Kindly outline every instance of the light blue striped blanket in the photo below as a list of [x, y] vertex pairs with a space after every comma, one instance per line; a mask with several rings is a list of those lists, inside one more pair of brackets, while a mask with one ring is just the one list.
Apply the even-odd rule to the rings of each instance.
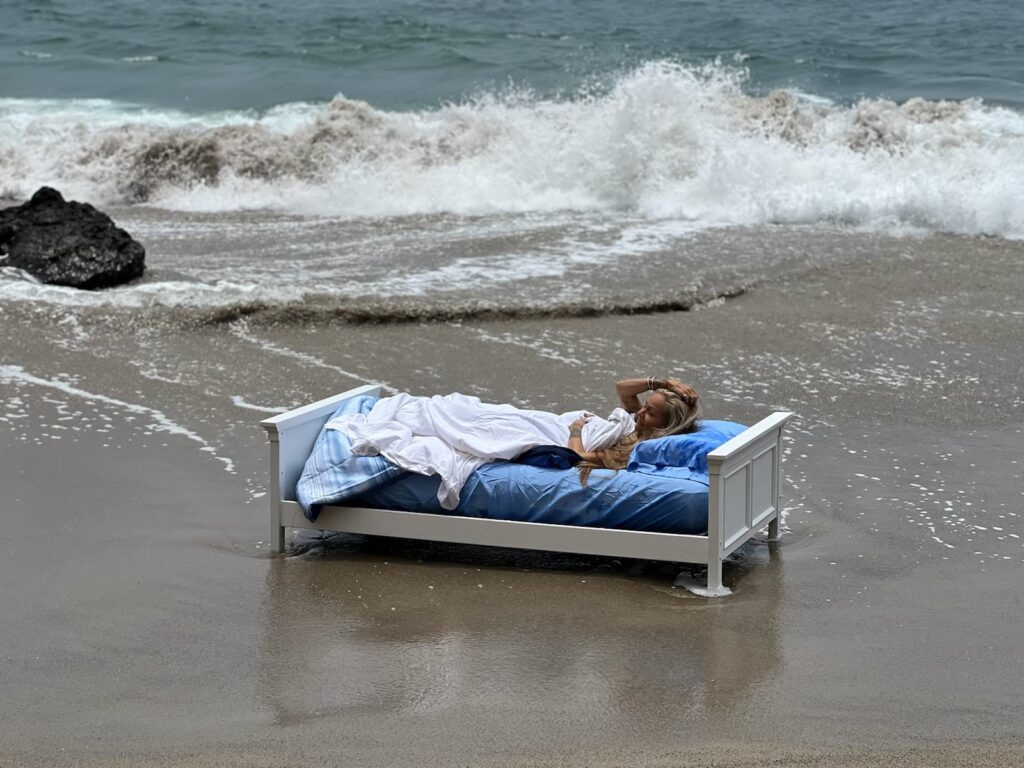
[[[343, 433], [332, 429], [322, 429], [316, 441], [296, 487], [296, 498], [309, 521], [315, 521], [321, 505], [351, 497], [402, 474], [403, 470], [389, 462], [381, 456], [361, 456], [352, 454], [350, 441]], [[332, 415], [331, 419], [348, 414], [369, 412], [378, 398], [367, 395], [345, 401]]]

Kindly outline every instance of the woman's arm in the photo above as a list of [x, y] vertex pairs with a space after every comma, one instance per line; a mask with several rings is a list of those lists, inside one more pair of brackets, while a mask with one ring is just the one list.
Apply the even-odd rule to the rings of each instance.
[[686, 402], [696, 401], [700, 395], [690, 386], [674, 378], [667, 379], [652, 377], [645, 378], [635, 378], [619, 380], [616, 384], [616, 390], [622, 407], [629, 413], [635, 413], [640, 410], [641, 404], [637, 395], [643, 392], [659, 389], [668, 389], [676, 393]]
[[645, 378], [636, 378], [624, 379], [616, 382], [616, 390], [622, 407], [629, 413], [635, 413], [640, 410], [641, 404], [638, 397], [640, 393], [669, 386], [667, 380], [650, 377]]
[[583, 426], [586, 421], [586, 417], [581, 417], [570, 425], [570, 434], [567, 447], [574, 451], [582, 457], [584, 461], [603, 467], [605, 466], [602, 451], [587, 452], [583, 450], [582, 433]]

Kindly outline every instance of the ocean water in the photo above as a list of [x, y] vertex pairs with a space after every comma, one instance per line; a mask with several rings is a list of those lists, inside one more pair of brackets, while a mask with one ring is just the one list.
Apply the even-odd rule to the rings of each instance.
[[[491, 310], [504, 304], [625, 309], [718, 296], [765, 277], [781, 262], [770, 253], [733, 255], [723, 268], [726, 247], [690, 250], [695, 233], [759, 227], [791, 227], [918, 236], [929, 233], [1024, 237], [1024, 79], [1021, 7], [992, 3], [866, 3], [853, 10], [838, 2], [608, 3], [220, 3], [54, 2], [5, 2], [0, 14], [0, 196], [21, 201], [45, 184], [109, 210], [149, 248], [150, 273], [140, 284], [96, 298], [41, 286], [0, 265], [0, 298], [73, 304], [232, 307], [253, 303], [294, 305], [318, 297], [331, 305], [397, 295], [443, 306], [478, 301]], [[657, 295], [625, 276], [638, 258], [656, 261]]]
[[0, 7], [0, 62], [4, 70], [3, 95], [31, 99], [105, 98], [115, 102], [180, 109], [195, 114], [247, 109], [262, 110], [293, 102], [324, 103], [340, 93], [384, 110], [422, 110], [479, 93], [495, 93], [511, 83], [545, 98], [570, 97], [586, 85], [611, 85], [619, 74], [661, 59], [698, 67], [718, 59], [741, 62], [750, 73], [749, 90], [762, 95], [776, 88], [794, 89], [846, 104], [865, 98], [983, 100], [994, 105], [1024, 105], [1023, 11], [1018, 4], [981, 0], [942, 3], [865, 1], [854, 8], [837, 0], [732, 0], [674, 3], [551, 0], [452, 2], [282, 0], [199, 2], [175, 0], [157, 4], [125, 0], [10, 0]]

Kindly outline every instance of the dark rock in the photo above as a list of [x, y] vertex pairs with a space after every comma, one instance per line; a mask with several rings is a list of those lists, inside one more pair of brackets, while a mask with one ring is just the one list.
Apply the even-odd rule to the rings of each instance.
[[140, 277], [144, 270], [145, 249], [107, 216], [87, 203], [67, 202], [58, 191], [48, 187], [42, 187], [23, 205], [0, 210], [0, 266], [19, 267], [45, 283], [88, 289], [112, 287]]

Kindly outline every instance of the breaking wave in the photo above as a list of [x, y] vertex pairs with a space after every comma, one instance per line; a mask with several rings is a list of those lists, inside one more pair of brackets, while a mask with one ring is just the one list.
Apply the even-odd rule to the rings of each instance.
[[592, 290], [585, 297], [508, 295], [496, 290], [490, 297], [420, 297], [413, 295], [358, 295], [310, 290], [297, 285], [277, 286], [220, 282], [216, 285], [184, 282], [152, 282], [101, 291], [86, 291], [42, 284], [23, 273], [0, 269], [0, 298], [70, 309], [145, 310], [156, 312], [189, 327], [229, 324], [241, 320], [263, 325], [339, 323], [349, 325], [383, 325], [594, 317], [688, 311], [714, 305], [742, 295], [758, 281], [755, 277], [742, 281], [695, 282], [631, 296]]
[[454, 301], [441, 305], [412, 301], [369, 302], [360, 305], [331, 303], [299, 302], [281, 304], [253, 303], [233, 305], [203, 312], [190, 311], [185, 317], [190, 325], [208, 325], [230, 323], [244, 319], [267, 325], [341, 323], [351, 325], [391, 325], [483, 321], [585, 318], [626, 315], [642, 315], [695, 310], [743, 295], [748, 287], [737, 286], [632, 300], [610, 297], [571, 302], [533, 303], [509, 303], [497, 300]]
[[618, 211], [655, 218], [680, 218], [707, 225], [827, 223], [885, 229], [905, 227], [966, 234], [1024, 237], [1024, 210], [1017, 191], [1024, 172], [1024, 114], [976, 102], [864, 100], [850, 106], [788, 91], [749, 95], [745, 70], [716, 63], [696, 68], [668, 62], [652, 62], [562, 99], [543, 99], [521, 91], [485, 95], [428, 111], [390, 112], [339, 96], [327, 104], [287, 104], [263, 113], [189, 114], [96, 101], [0, 100], [0, 195], [23, 199], [44, 184], [59, 188], [68, 197], [103, 204], [143, 204], [184, 211], [270, 210], [313, 216], [368, 217], [439, 213], [474, 214], [561, 211]]

